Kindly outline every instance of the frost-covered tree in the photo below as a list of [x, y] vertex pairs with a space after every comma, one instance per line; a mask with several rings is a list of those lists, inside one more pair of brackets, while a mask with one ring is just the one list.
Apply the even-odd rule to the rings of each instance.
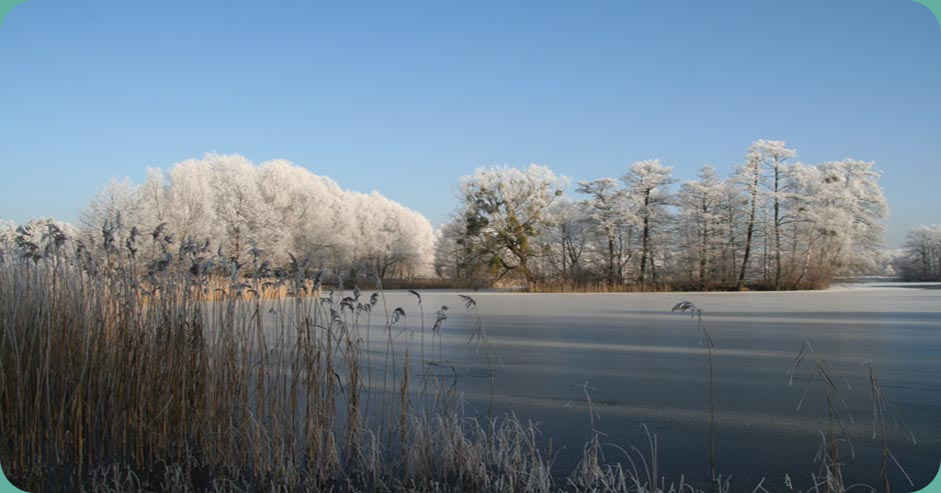
[[[787, 147], [785, 142], [781, 141], [760, 139], [752, 143], [747, 150], [745, 165], [737, 170], [736, 180], [744, 186], [745, 192], [749, 198], [746, 227], [744, 252], [737, 285], [740, 290], [744, 285], [753, 251], [756, 231], [762, 234], [764, 250], [773, 251], [775, 259], [774, 287], [779, 287], [782, 269], [781, 264], [781, 244], [780, 240], [781, 216], [781, 205], [784, 194], [782, 186], [786, 173], [786, 161], [796, 155], [795, 151]], [[761, 257], [763, 274], [768, 272], [768, 252]], [[770, 204], [771, 212], [760, 209], [766, 204]], [[759, 219], [766, 219], [759, 223]]]
[[670, 198], [668, 186], [676, 181], [672, 177], [672, 167], [663, 166], [657, 159], [635, 162], [622, 178], [630, 195], [636, 204], [641, 226], [641, 255], [638, 279], [641, 285], [645, 285], [648, 264], [653, 267], [654, 263], [648, 261], [652, 259], [651, 251], [653, 246], [651, 240], [654, 236], [656, 226], [667, 219], [666, 207], [669, 203]]
[[824, 184], [822, 173], [818, 167], [799, 163], [789, 166], [787, 175], [788, 187], [792, 192], [784, 199], [787, 212], [789, 252], [786, 273], [787, 281], [793, 289], [807, 281], [810, 269], [815, 269], [816, 253], [821, 251], [823, 239], [829, 231], [825, 224], [828, 219], [829, 210], [821, 206], [816, 196], [821, 190]]
[[871, 163], [848, 159], [814, 166], [797, 163], [788, 167], [786, 179], [788, 192], [782, 198], [781, 232], [782, 250], [782, 269], [781, 282], [791, 286], [826, 284], [834, 275], [872, 272], [878, 270], [882, 260], [882, 240], [887, 207], [884, 195], [878, 183], [879, 174]]
[[546, 166], [532, 165], [524, 170], [507, 167], [494, 167], [480, 168], [472, 175], [462, 178], [460, 188], [460, 213], [464, 218], [466, 230], [463, 240], [471, 255], [479, 258], [500, 278], [510, 273], [518, 273], [531, 286], [536, 280], [536, 273], [530, 265], [537, 253], [532, 241], [545, 225], [548, 208], [562, 195], [567, 179], [557, 176]]
[[217, 262], [240, 265], [261, 264], [263, 259], [274, 265], [286, 265], [292, 257], [306, 260], [309, 268], [328, 268], [340, 271], [359, 266], [362, 275], [431, 276], [434, 239], [432, 227], [424, 217], [376, 193], [364, 194], [343, 190], [334, 182], [284, 160], [270, 161], [257, 166], [241, 156], [209, 154], [202, 159], [192, 159], [176, 164], [167, 173], [150, 169], [144, 185], [136, 186], [128, 181], [111, 183], [93, 199], [83, 214], [83, 237], [100, 242], [106, 235], [111, 248], [121, 249], [133, 230], [140, 239], [134, 248], [141, 249], [141, 243], [150, 243], [143, 253], [152, 259], [179, 251], [187, 244], [211, 245]]
[[467, 228], [464, 216], [456, 213], [453, 218], [439, 229], [436, 235], [434, 262], [435, 274], [442, 278], [464, 281], [486, 281], [485, 266], [477, 252], [472, 249], [473, 243], [465, 241], [467, 232]]
[[147, 168], [145, 182], [138, 188], [136, 200], [141, 203], [141, 209], [139, 221], [144, 229], [149, 229], [169, 220], [168, 213], [172, 205], [170, 202], [171, 198], [168, 193], [168, 188], [164, 171], [158, 168]]
[[744, 286], [748, 266], [751, 255], [760, 196], [761, 162], [759, 154], [749, 151], [746, 155], [746, 163], [736, 170], [736, 180], [743, 184], [748, 198], [748, 203], [744, 251], [738, 277], [737, 288], [741, 290]]
[[[156, 232], [163, 223], [165, 236], [172, 240], [176, 238], [211, 238], [214, 249], [218, 249], [226, 233], [217, 217], [218, 210], [214, 203], [216, 196], [213, 192], [212, 168], [202, 160], [190, 159], [174, 165], [168, 174], [166, 210], [161, 213], [165, 220], [153, 226], [152, 232]], [[153, 236], [151, 250], [156, 251], [159, 238]]]
[[430, 274], [433, 251], [434, 234], [430, 224], [424, 217], [386, 198], [376, 191], [368, 195], [356, 194], [353, 199], [356, 230], [356, 245], [354, 249], [356, 259], [364, 265], [366, 271], [377, 273], [381, 278], [393, 273], [398, 277], [411, 277]]
[[823, 186], [820, 194], [814, 194], [815, 201], [823, 208], [831, 213], [831, 232], [833, 249], [829, 252], [832, 266], [840, 273], [852, 273], [870, 270], [874, 267], [875, 261], [881, 251], [885, 227], [884, 220], [888, 213], [887, 201], [878, 182], [880, 174], [875, 168], [873, 163], [850, 159], [830, 162], [819, 165], [823, 179]]
[[134, 243], [140, 229], [136, 226], [142, 223], [147, 216], [143, 202], [140, 198], [139, 188], [128, 179], [112, 180], [94, 196], [80, 216], [81, 231], [79, 240], [85, 249], [109, 263], [113, 256], [135, 256], [140, 246], [128, 244]]
[[772, 234], [775, 263], [774, 278], [774, 289], [779, 289], [782, 271], [782, 259], [781, 240], [782, 212], [781, 205], [787, 192], [784, 187], [786, 171], [786, 161], [796, 155], [796, 151], [787, 147], [785, 141], [763, 140], [758, 140], [751, 145], [748, 152], [748, 162], [757, 161], [758, 165], [767, 170], [768, 190], [769, 201], [773, 210], [771, 217], [770, 229]]
[[539, 234], [544, 250], [547, 254], [545, 263], [549, 271], [543, 274], [567, 282], [575, 282], [583, 277], [586, 269], [584, 261], [592, 228], [593, 221], [588, 208], [584, 203], [574, 202], [564, 197], [560, 197], [549, 209], [544, 230]]
[[903, 253], [893, 261], [893, 266], [901, 279], [909, 281], [941, 281], [941, 225], [923, 225], [913, 229], [907, 233], [903, 247]]
[[597, 231], [602, 235], [606, 244], [605, 256], [606, 262], [607, 282], [611, 285], [622, 282], [621, 273], [623, 266], [624, 249], [619, 247], [619, 240], [623, 239], [624, 229], [633, 227], [638, 221], [638, 216], [630, 205], [630, 197], [627, 190], [620, 187], [617, 181], [612, 178], [602, 178], [596, 180], [579, 182], [577, 189], [579, 193], [585, 194], [590, 197], [583, 202]]
[[698, 180], [684, 183], [677, 195], [676, 203], [679, 210], [678, 218], [681, 233], [684, 238], [686, 250], [692, 253], [691, 258], [695, 260], [695, 269], [688, 269], [696, 274], [700, 289], [706, 289], [713, 277], [711, 269], [715, 267], [717, 255], [722, 246], [723, 234], [721, 227], [723, 217], [721, 209], [724, 187], [714, 168], [706, 165], [699, 171]]
[[277, 230], [278, 240], [272, 248], [277, 254], [277, 262], [287, 262], [285, 255], [289, 252], [299, 257], [308, 258], [315, 266], [353, 260], [351, 256], [344, 257], [343, 253], [353, 249], [354, 219], [351, 212], [354, 207], [351, 193], [346, 192], [335, 182], [329, 178], [316, 175], [304, 168], [285, 160], [274, 160], [260, 164], [258, 177], [259, 187], [262, 198], [267, 203], [279, 226]]
[[272, 210], [262, 196], [259, 184], [258, 168], [241, 156], [225, 156], [210, 154], [202, 160], [211, 172], [210, 186], [216, 221], [221, 225], [224, 232], [220, 246], [222, 254], [237, 264], [243, 263], [244, 258], [251, 249], [266, 251], [278, 242], [275, 217]]
[[720, 201], [717, 208], [721, 215], [721, 227], [724, 237], [722, 251], [722, 267], [721, 282], [726, 285], [734, 284], [737, 279], [739, 266], [737, 259], [740, 258], [739, 251], [741, 247], [742, 227], [748, 202], [748, 198], [733, 178], [724, 180], [720, 189]]

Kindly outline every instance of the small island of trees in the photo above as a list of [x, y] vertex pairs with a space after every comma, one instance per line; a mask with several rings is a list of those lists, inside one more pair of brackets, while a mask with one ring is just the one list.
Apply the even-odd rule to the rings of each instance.
[[526, 170], [504, 167], [483, 168], [461, 181], [461, 203], [450, 222], [442, 227], [436, 247], [435, 268], [437, 275], [451, 279], [479, 279], [489, 283], [513, 279], [534, 290], [769, 289], [825, 288], [835, 276], [877, 271], [886, 261], [881, 249], [887, 206], [873, 163], [849, 159], [810, 165], [791, 161], [797, 154], [782, 141], [758, 140], [747, 149], [745, 162], [723, 179], [712, 166], [703, 166], [696, 180], [687, 181], [674, 191], [672, 169], [657, 160], [635, 162], [619, 177], [577, 182], [578, 199], [565, 197], [567, 181], [544, 166], [532, 165]]

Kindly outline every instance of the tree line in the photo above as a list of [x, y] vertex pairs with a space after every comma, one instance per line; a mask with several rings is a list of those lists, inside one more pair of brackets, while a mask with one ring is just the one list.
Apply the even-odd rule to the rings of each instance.
[[887, 206], [874, 163], [849, 159], [812, 165], [793, 161], [797, 152], [781, 141], [757, 140], [747, 150], [744, 162], [723, 179], [712, 166], [703, 166], [696, 179], [682, 183], [677, 190], [671, 168], [655, 160], [635, 162], [618, 178], [609, 177], [576, 182], [576, 199], [565, 196], [568, 180], [543, 166], [533, 165], [526, 169], [487, 166], [460, 180], [459, 205], [451, 220], [440, 229], [435, 251], [435, 273], [445, 278], [519, 282], [532, 289], [562, 289], [592, 286], [608, 289], [740, 289], [744, 288], [779, 289], [817, 288], [827, 285], [835, 276], [873, 271], [885, 259], [881, 249]]
[[[451, 219], [436, 231], [424, 216], [382, 196], [345, 190], [332, 180], [280, 159], [256, 165], [241, 156], [212, 154], [178, 163], [166, 171], [149, 168], [144, 184], [113, 180], [90, 201], [76, 227], [49, 218], [20, 226], [0, 222], [0, 255], [18, 254], [40, 258], [52, 248], [80, 249], [88, 256], [103, 260], [118, 253], [146, 265], [185, 250], [211, 259], [221, 268], [262, 263], [273, 271], [304, 259], [309, 267], [350, 277], [390, 279], [437, 278], [476, 286], [515, 285], [533, 289], [789, 289], [825, 287], [835, 276], [876, 271], [886, 261], [881, 249], [887, 206], [873, 163], [848, 159], [811, 165], [794, 161], [797, 152], [781, 141], [758, 140], [747, 149], [744, 161], [723, 177], [711, 166], [702, 167], [696, 179], [677, 184], [670, 167], [654, 159], [631, 164], [621, 176], [579, 181], [570, 189], [570, 181], [544, 166], [480, 168], [459, 181], [459, 203]], [[936, 228], [909, 234], [908, 263], [896, 262], [895, 269], [912, 278], [927, 279], [941, 269]]]
[[901, 253], [893, 259], [892, 265], [898, 277], [903, 280], [910, 281], [941, 281], [941, 225], [933, 225], [927, 226], [923, 225], [911, 230], [907, 235]]
[[[168, 172], [149, 168], [144, 184], [136, 185], [127, 180], [110, 182], [87, 204], [76, 227], [51, 219], [35, 220], [20, 226], [7, 222], [0, 225], [0, 250], [40, 257], [53, 248], [80, 252], [99, 261], [117, 255], [144, 264], [162, 261], [184, 251], [197, 252], [224, 271], [254, 262], [274, 271], [302, 258], [310, 268], [344, 275], [389, 278], [430, 277], [435, 233], [427, 218], [375, 192], [366, 194], [341, 189], [337, 182], [280, 159], [256, 165], [241, 156], [209, 154], [201, 159], [192, 159], [174, 165]], [[61, 234], [63, 239], [57, 247], [55, 237]]]

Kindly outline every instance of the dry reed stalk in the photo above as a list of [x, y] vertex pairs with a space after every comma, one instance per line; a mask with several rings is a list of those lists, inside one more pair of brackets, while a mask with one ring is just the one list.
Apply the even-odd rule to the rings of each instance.
[[[463, 417], [456, 393], [440, 379], [432, 394], [419, 394], [435, 405], [416, 414], [410, 401], [414, 366], [425, 374], [423, 307], [419, 304], [420, 360], [394, 345], [392, 328], [405, 318], [401, 307], [389, 313], [384, 294], [371, 298], [368, 310], [322, 294], [321, 284], [296, 269], [293, 277], [240, 276], [237, 268], [229, 277], [186, 265], [196, 256], [189, 253], [166, 260], [166, 245], [155, 240], [149, 270], [139, 256], [111, 251], [95, 264], [65, 256], [0, 263], [0, 410], [0, 453], [7, 473], [29, 490], [86, 489], [93, 491], [155, 490], [333, 490], [506, 491], [549, 492], [573, 485], [574, 491], [637, 492], [678, 490], [657, 477], [656, 438], [652, 439], [646, 479], [605, 460], [598, 434], [583, 449], [583, 465], [568, 481], [560, 483], [538, 442], [536, 428], [512, 416], [480, 422]], [[386, 346], [382, 388], [391, 391], [378, 396], [385, 422], [377, 427], [368, 425], [370, 394], [362, 389], [364, 363], [367, 389], [371, 389], [369, 316], [381, 297], [385, 311]], [[463, 297], [472, 325], [471, 341], [486, 348], [487, 339], [474, 299]], [[877, 380], [871, 376], [874, 408], [882, 416], [886, 407]], [[366, 350], [364, 355], [359, 318], [366, 311]], [[492, 398], [496, 373], [488, 351], [489, 378]], [[839, 462], [831, 435], [827, 462]], [[710, 407], [710, 433], [714, 434], [715, 408]], [[896, 459], [884, 446], [883, 463]], [[713, 472], [719, 491], [729, 489]], [[681, 477], [679, 491], [693, 490]], [[443, 363], [440, 338], [437, 364]], [[885, 436], [885, 420], [878, 427]], [[707, 351], [711, 374], [712, 354]]]

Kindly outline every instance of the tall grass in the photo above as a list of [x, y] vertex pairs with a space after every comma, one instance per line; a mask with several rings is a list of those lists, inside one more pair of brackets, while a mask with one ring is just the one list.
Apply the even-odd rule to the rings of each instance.
[[[104, 236], [105, 257], [96, 259], [81, 250], [67, 254], [58, 246], [42, 255], [6, 256], [0, 267], [0, 460], [13, 482], [28, 491], [363, 491], [679, 492], [696, 491], [684, 478], [669, 484], [658, 470], [657, 436], [649, 435], [648, 451], [603, 443], [597, 432], [585, 446], [578, 467], [566, 475], [553, 470], [554, 455], [542, 446], [537, 426], [511, 415], [480, 420], [466, 417], [440, 349], [448, 308], [436, 311], [429, 352], [425, 348], [424, 308], [416, 291], [417, 322], [404, 307], [390, 307], [381, 287], [367, 299], [356, 286], [352, 292], [326, 287], [322, 273], [292, 257], [290, 268], [275, 276], [259, 258], [246, 267], [206, 255], [206, 246], [188, 244], [173, 256], [155, 233], [152, 258], [143, 262], [133, 241], [121, 248]], [[494, 372], [476, 299], [459, 295], [473, 325], [469, 343], [483, 346], [493, 395]], [[710, 467], [713, 491], [726, 492], [731, 486], [716, 473], [714, 395], [710, 376]], [[411, 355], [401, 339], [417, 339], [420, 355]], [[385, 341], [374, 341], [370, 335], [374, 322], [383, 328]], [[708, 368], [712, 374], [712, 342], [697, 313], [709, 349]], [[438, 360], [426, 358], [438, 336]], [[875, 377], [872, 390], [885, 408]], [[370, 354], [383, 354], [381, 363], [372, 361]], [[606, 451], [621, 458], [608, 460]]]
[[697, 320], [697, 328], [702, 338], [702, 345], [706, 347], [707, 353], [707, 393], [706, 400], [708, 407], [709, 424], [708, 431], [707, 453], [710, 471], [710, 480], [713, 492], [719, 489], [720, 478], [717, 471], [716, 456], [716, 408], [715, 403], [714, 380], [713, 350], [715, 346], [711, 336], [703, 322], [703, 310], [690, 301], [682, 301], [673, 306], [672, 311], [678, 311], [688, 313]]
[[[351, 293], [325, 288], [321, 275], [296, 258], [282, 275], [273, 277], [264, 262], [241, 266], [206, 254], [207, 247], [189, 243], [171, 255], [161, 235], [154, 233], [149, 262], [138, 259], [134, 236], [123, 249], [107, 234], [103, 240], [105, 256], [96, 258], [84, 252], [6, 257], [0, 269], [0, 459], [12, 480], [27, 491], [259, 491], [554, 491], [568, 484], [552, 473], [552, 461], [539, 447], [536, 427], [511, 415], [482, 421], [464, 417], [453, 385], [426, 370], [445, 366], [439, 361], [426, 360], [422, 297], [416, 292], [419, 321], [410, 321], [403, 307], [389, 307], [381, 291], [364, 300], [358, 288]], [[610, 483], [616, 469], [579, 470], [576, 490], [626, 491], [628, 482]], [[370, 364], [370, 333], [374, 312], [381, 312], [386, 338], [382, 365]], [[461, 299], [476, 321], [471, 342], [485, 342], [486, 336], [473, 297]], [[419, 339], [419, 361], [396, 342], [400, 337]], [[441, 337], [447, 309], [437, 311], [431, 337]], [[417, 367], [422, 383], [418, 391], [412, 383]], [[633, 489], [645, 483], [635, 477]], [[597, 454], [597, 444], [585, 453]]]

